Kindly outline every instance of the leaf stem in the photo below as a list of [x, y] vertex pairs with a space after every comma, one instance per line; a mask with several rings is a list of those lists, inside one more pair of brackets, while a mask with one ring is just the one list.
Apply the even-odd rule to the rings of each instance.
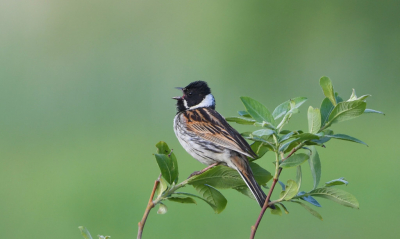
[[160, 183], [161, 173], [158, 178], [155, 182], [150, 196], [149, 201], [142, 219], [138, 224], [138, 232], [137, 239], [141, 239], [142, 237], [143, 229], [148, 216], [151, 209], [154, 208], [155, 204], [153, 202], [153, 198], [158, 185]]
[[[254, 239], [255, 235], [256, 232], [263, 216], [267, 208], [274, 204], [272, 202], [268, 203], [271, 197], [273, 191], [277, 182], [282, 171], [282, 168], [279, 167], [279, 152], [275, 152], [276, 157], [276, 161], [275, 165], [276, 165], [275, 175], [271, 186], [266, 199], [259, 215], [255, 224], [256, 225], [251, 226], [251, 232], [250, 239]], [[282, 162], [289, 158], [291, 156], [298, 150], [304, 146], [304, 143], [300, 143], [299, 145], [292, 149], [292, 151], [284, 158], [280, 161]], [[278, 150], [279, 146], [277, 143], [276, 147]]]
[[142, 237], [143, 229], [148, 216], [151, 209], [155, 207], [158, 203], [166, 198], [172, 194], [177, 190], [182, 187], [186, 186], [187, 182], [188, 184], [188, 179], [187, 179], [176, 185], [171, 187], [167, 192], [165, 195], [161, 195], [154, 200], [153, 199], [156, 190], [159, 183], [160, 183], [161, 173], [158, 178], [155, 182], [153, 189], [151, 193], [149, 201], [142, 219], [138, 224], [138, 232], [137, 239], [141, 239]]

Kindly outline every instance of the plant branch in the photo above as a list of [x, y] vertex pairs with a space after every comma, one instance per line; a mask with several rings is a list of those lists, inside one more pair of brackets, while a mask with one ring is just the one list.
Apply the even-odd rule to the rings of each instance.
[[[176, 185], [172, 183], [172, 187], [168, 189], [165, 193], [161, 194], [154, 200], [153, 200], [158, 184], [159, 186], [160, 180], [162, 175], [160, 174], [158, 178], [155, 182], [153, 189], [150, 196], [149, 201], [142, 219], [138, 224], [138, 232], [137, 239], [141, 239], [142, 237], [143, 229], [148, 216], [151, 209], [155, 207], [159, 202], [165, 199], [171, 195], [177, 190], [185, 186], [188, 182], [190, 178], [195, 175], [190, 175], [189, 178]], [[207, 167], [200, 172], [204, 172], [215, 166], [216, 165], [210, 165], [213, 167]]]
[[155, 182], [153, 189], [150, 196], [149, 201], [142, 219], [138, 224], [138, 232], [137, 239], [141, 239], [142, 238], [142, 234], [145, 223], [147, 219], [149, 213], [152, 208], [154, 208], [155, 204], [153, 202], [153, 198], [158, 185], [160, 183], [161, 173], [158, 178]]
[[[259, 215], [255, 224], [256, 225], [251, 226], [251, 232], [250, 239], [254, 239], [255, 235], [256, 232], [263, 216], [267, 208], [274, 204], [272, 203], [268, 203], [270, 200], [273, 191], [277, 182], [282, 171], [282, 168], [279, 167], [279, 154], [280, 153], [276, 152], [276, 164], [275, 177], [274, 175], [273, 181], [262, 209]], [[304, 146], [304, 143], [300, 143], [297, 147], [293, 148], [291, 152], [284, 158], [280, 161], [282, 162], [289, 158], [291, 156], [298, 150]]]

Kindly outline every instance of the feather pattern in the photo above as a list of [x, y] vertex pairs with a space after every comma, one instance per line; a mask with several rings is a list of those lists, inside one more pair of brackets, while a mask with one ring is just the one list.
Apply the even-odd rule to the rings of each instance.
[[211, 142], [215, 144], [223, 147], [237, 152], [252, 158], [254, 158], [258, 156], [254, 153], [249, 145], [237, 131], [229, 125], [223, 117], [216, 111], [208, 107], [204, 108], [197, 108], [193, 110], [188, 110], [181, 113], [181, 123], [185, 123], [187, 131], [188, 131], [203, 139]]

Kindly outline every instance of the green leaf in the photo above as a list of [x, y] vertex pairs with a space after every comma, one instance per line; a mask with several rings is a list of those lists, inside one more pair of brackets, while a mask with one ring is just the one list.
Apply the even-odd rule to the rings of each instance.
[[247, 196], [252, 199], [256, 200], [250, 189], [246, 186], [240, 186], [235, 188], [234, 189], [236, 190], [246, 196]]
[[[205, 184], [221, 189], [234, 188], [246, 185], [245, 183], [236, 170], [222, 165], [214, 167], [199, 175], [195, 175], [188, 180], [188, 184], [194, 185], [195, 184]], [[251, 168], [256, 181], [261, 185], [265, 184], [272, 179], [271, 173], [261, 167], [257, 164], [252, 162], [248, 162]]]
[[108, 236], [98, 235], [99, 239], [108, 239], [112, 237], [110, 236]]
[[225, 121], [234, 122], [239, 124], [248, 125], [253, 125], [256, 121], [253, 119], [245, 117], [229, 117], [225, 118], [227, 120]]
[[289, 212], [286, 207], [283, 203], [278, 203], [281, 207], [282, 205], [283, 211], [284, 209], [285, 214], [289, 214]]
[[168, 210], [166, 205], [160, 202], [159, 204], [159, 208], [157, 212], [157, 214], [166, 214]]
[[325, 96], [329, 99], [334, 106], [336, 106], [336, 100], [333, 87], [331, 80], [327, 77], [322, 77], [320, 80], [320, 85], [323, 91]]
[[162, 195], [162, 193], [166, 191], [168, 187], [167, 183], [162, 176], [160, 179], [160, 181], [157, 187], [157, 191], [156, 193], [157, 197], [156, 195], [157, 198]]
[[366, 107], [366, 103], [363, 101], [353, 101], [349, 102], [342, 102], [336, 105], [335, 107], [330, 114], [329, 119], [327, 125], [330, 125], [334, 123], [337, 123], [355, 118], [361, 115], [364, 111]]
[[321, 126], [323, 126], [328, 122], [330, 113], [331, 113], [334, 108], [334, 106], [328, 98], [324, 98], [324, 99], [321, 104], [320, 110], [321, 118]]
[[376, 113], [380, 114], [385, 115], [385, 113], [371, 109], [365, 109], [364, 113]]
[[297, 191], [299, 191], [301, 186], [302, 180], [302, 174], [301, 165], [298, 165], [297, 168], [296, 182], [298, 186]]
[[193, 198], [189, 197], [169, 197], [168, 200], [170, 201], [186, 204], [197, 204], [195, 200]]
[[251, 115], [246, 111], [238, 111], [238, 114], [241, 116], [251, 118]]
[[269, 136], [275, 133], [274, 132], [274, 131], [270, 129], [259, 129], [261, 130], [257, 130], [252, 133], [255, 136], [261, 137], [265, 136]]
[[275, 125], [275, 121], [273, 117], [269, 111], [264, 105], [257, 101], [249, 97], [240, 97], [247, 111], [256, 121], [260, 123], [267, 122], [272, 123], [270, 124]]
[[321, 188], [315, 189], [306, 194], [306, 196], [323, 197], [331, 200], [345, 206], [359, 209], [359, 204], [356, 198], [351, 194], [343, 190], [337, 188], [331, 187], [323, 187], [325, 188]]
[[298, 191], [298, 187], [297, 183], [293, 180], [288, 180], [286, 186], [285, 191], [282, 191], [280, 195], [280, 199], [278, 200], [289, 200], [296, 196]]
[[[178, 165], [177, 160], [175, 155], [165, 142], [161, 141], [160, 142], [156, 144], [158, 154], [163, 154], [167, 156], [168, 156], [169, 160], [168, 159], [168, 164], [172, 173], [172, 181], [173, 181], [177, 182], [179, 174]], [[173, 182], [168, 182], [171, 183]]]
[[276, 215], [282, 216], [282, 212], [279, 206], [275, 204], [274, 203], [275, 209], [271, 209], [271, 214]]
[[307, 154], [301, 153], [299, 154], [295, 154], [291, 156], [280, 164], [279, 167], [284, 168], [296, 167], [296, 166], [300, 165], [306, 161], [309, 157]]
[[281, 152], [285, 152], [288, 147], [293, 143], [297, 142], [298, 140], [297, 138], [289, 141], [288, 141], [280, 146], [279, 151]]
[[282, 142], [283, 142], [288, 139], [292, 137], [295, 133], [296, 132], [291, 132], [284, 135], [284, 136], [279, 139], [280, 144]]
[[299, 113], [299, 110], [297, 108], [293, 108], [287, 112], [281, 121], [277, 126], [276, 128], [280, 130], [281, 128], [282, 130], [283, 126], [287, 124], [291, 118], [293, 114]]
[[372, 95], [364, 95], [360, 97], [357, 97], [355, 90], [356, 89], [353, 89], [352, 94], [349, 99], [350, 100], [346, 100], [349, 102], [350, 101], [361, 100], [366, 101], [364, 100]]
[[297, 138], [298, 141], [303, 141], [310, 140], [319, 139], [320, 137], [318, 135], [310, 133], [304, 133], [296, 135], [295, 135], [292, 137]]
[[325, 137], [338, 139], [354, 142], [366, 145], [367, 147], [368, 145], [366, 143], [353, 137], [343, 134], [336, 134], [334, 135], [326, 135]]
[[301, 202], [297, 201], [292, 201], [290, 202], [296, 203], [300, 205], [304, 208], [314, 216], [321, 220], [323, 220], [322, 216], [316, 211], [307, 205]]
[[313, 189], [317, 188], [318, 185], [320, 181], [321, 175], [321, 164], [318, 152], [314, 146], [311, 146], [310, 149], [311, 149], [311, 153], [309, 161], [309, 165], [311, 170], [312, 178], [313, 176], [314, 185]]
[[301, 197], [301, 196], [306, 194], [306, 192], [302, 191], [297, 194], [297, 195], [294, 199], [300, 198], [301, 199], [307, 202], [308, 202], [313, 205], [318, 207], [322, 207], [321, 206], [318, 201], [311, 196], [305, 196]]
[[343, 102], [343, 99], [339, 96], [337, 92], [335, 92], [335, 98], [337, 103]]
[[284, 102], [276, 107], [272, 114], [272, 115], [274, 118], [276, 120], [285, 115], [291, 108], [290, 103], [293, 102], [294, 102], [294, 108], [298, 108], [308, 99], [305, 97], [297, 97], [290, 100]]
[[155, 154], [156, 159], [160, 169], [162, 175], [166, 181], [170, 184], [171, 184], [177, 179], [178, 175], [178, 173], [176, 169], [175, 171], [174, 163], [167, 155], [163, 154]]
[[319, 133], [318, 132], [321, 127], [321, 117], [320, 110], [317, 108], [314, 109], [311, 105], [308, 110], [308, 120], [309, 132], [313, 134]]
[[329, 187], [339, 185], [346, 185], [347, 187], [348, 182], [344, 177], [340, 177], [342, 178], [332, 180], [328, 182], [325, 183], [325, 187]]
[[92, 239], [92, 237], [87, 229], [88, 228], [82, 227], [84, 226], [80, 226], [78, 227], [82, 235], [85, 239]]
[[[256, 153], [258, 157], [257, 159], [262, 157], [266, 152], [270, 150], [270, 146], [269, 145], [267, 146], [262, 143], [262, 142], [257, 141], [250, 145], [250, 146], [254, 153]], [[252, 158], [251, 161], [253, 160]]]
[[203, 198], [214, 210], [217, 214], [221, 213], [225, 208], [227, 203], [227, 201], [225, 197], [216, 189], [208, 185], [204, 185], [196, 184], [192, 186], [196, 189], [196, 190]]
[[283, 182], [279, 181], [278, 182], [281, 186], [282, 187], [282, 191], [285, 191], [286, 187], [286, 186]]

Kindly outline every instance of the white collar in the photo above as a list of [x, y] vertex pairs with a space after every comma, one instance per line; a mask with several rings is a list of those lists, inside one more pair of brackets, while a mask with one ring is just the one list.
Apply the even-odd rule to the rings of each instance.
[[[212, 94], [208, 94], [200, 103], [196, 105], [189, 108], [188, 109], [194, 109], [202, 107], [210, 107], [215, 105], [215, 100]], [[184, 103], [187, 109], [187, 102], [185, 100]]]

